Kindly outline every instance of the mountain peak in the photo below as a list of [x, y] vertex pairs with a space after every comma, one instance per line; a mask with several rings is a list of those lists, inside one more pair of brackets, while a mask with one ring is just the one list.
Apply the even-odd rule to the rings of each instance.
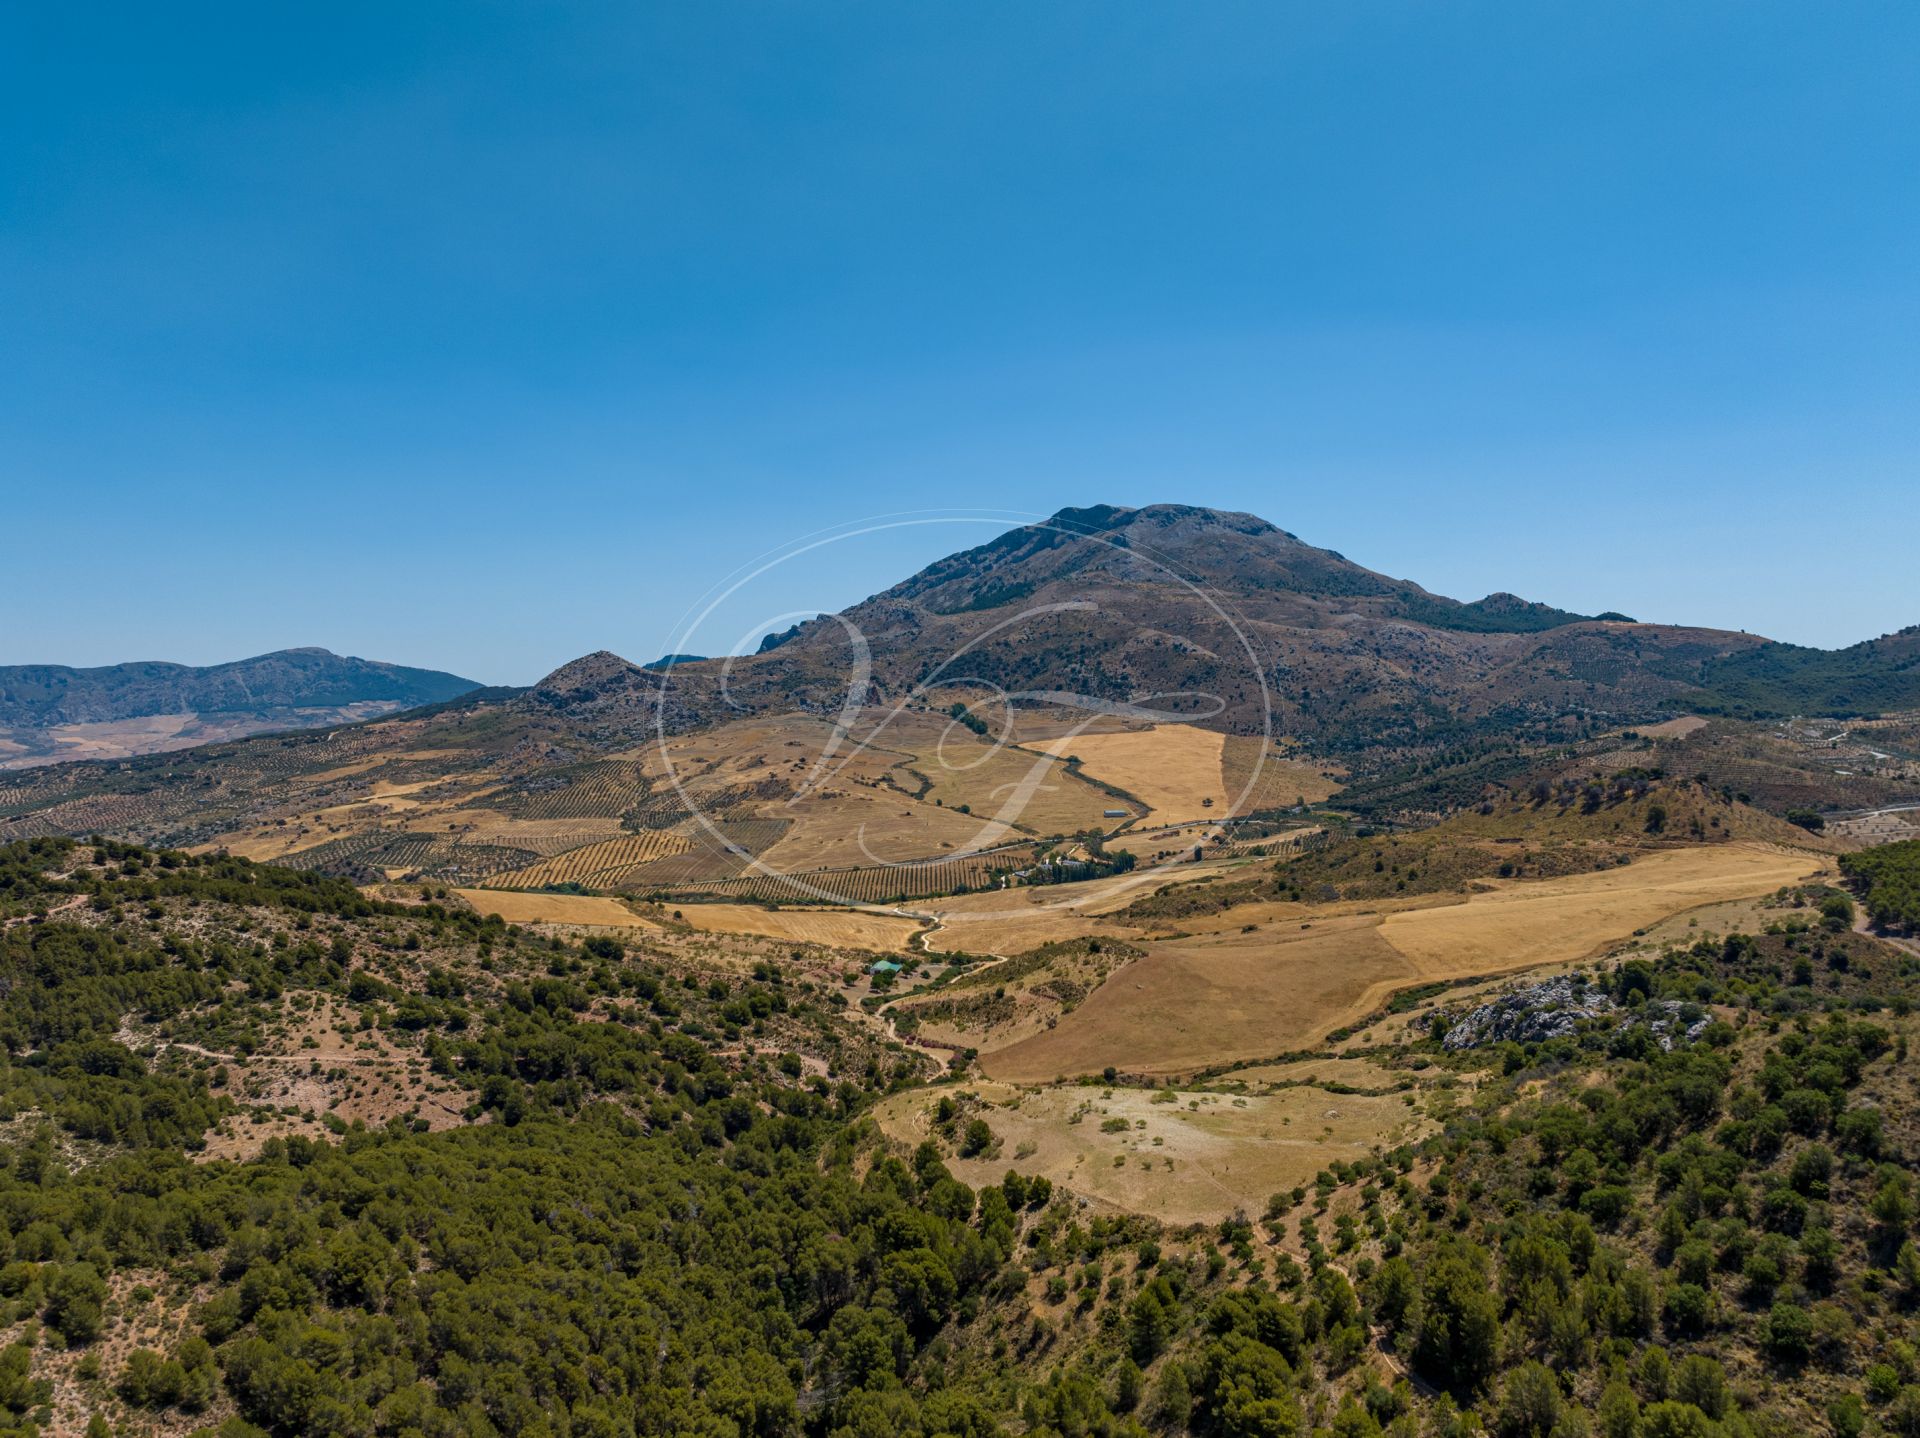
[[557, 668], [536, 684], [532, 692], [535, 697], [553, 700], [567, 700], [587, 698], [610, 685], [628, 685], [648, 677], [644, 669], [612, 651], [603, 649], [587, 654]]
[[1182, 527], [1192, 530], [1220, 529], [1250, 536], [1277, 536], [1291, 541], [1296, 538], [1264, 519], [1250, 513], [1171, 503], [1157, 503], [1135, 508], [1103, 504], [1064, 508], [1035, 528], [1065, 530], [1091, 536], [1147, 528], [1164, 530]]

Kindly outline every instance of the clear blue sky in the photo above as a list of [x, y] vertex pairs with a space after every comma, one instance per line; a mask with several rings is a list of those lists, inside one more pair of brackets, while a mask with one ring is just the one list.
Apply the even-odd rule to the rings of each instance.
[[[456, 3], [188, 4], [14, 5], [0, 27], [0, 663], [222, 659], [302, 643], [519, 683], [599, 646], [649, 659], [699, 592], [750, 556], [819, 526], [930, 504], [1047, 513], [1065, 504], [1183, 501], [1250, 510], [1369, 565], [1466, 599], [1494, 590], [1835, 646], [1920, 620], [1920, 5], [1885, 3], [1064, 3]], [[848, 604], [941, 553], [957, 536], [936, 526], [791, 569], [778, 597], [796, 608]]]

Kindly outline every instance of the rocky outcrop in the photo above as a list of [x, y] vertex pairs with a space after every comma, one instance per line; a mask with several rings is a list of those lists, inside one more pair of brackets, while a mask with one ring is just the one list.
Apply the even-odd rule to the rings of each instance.
[[1621, 1005], [1608, 991], [1563, 976], [1512, 992], [1466, 1013], [1447, 1029], [1442, 1045], [1451, 1052], [1508, 1042], [1531, 1044], [1574, 1035], [1584, 1023], [1600, 1020], [1615, 1030], [1645, 1024], [1663, 1049], [1671, 1049], [1676, 1042], [1696, 1040], [1712, 1019], [1692, 1006], [1670, 1001], [1653, 1001], [1637, 1006]]

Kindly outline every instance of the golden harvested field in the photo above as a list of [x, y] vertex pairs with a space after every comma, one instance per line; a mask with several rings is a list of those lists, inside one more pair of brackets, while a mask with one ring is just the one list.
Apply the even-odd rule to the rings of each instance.
[[836, 790], [777, 809], [781, 816], [794, 819], [793, 828], [763, 856], [768, 866], [790, 873], [813, 868], [850, 868], [962, 854], [1020, 839], [1021, 835], [981, 814], [966, 815], [889, 790]]
[[1283, 1053], [1309, 1045], [1345, 1018], [1361, 1015], [1395, 988], [1418, 981], [1417, 971], [1381, 935], [1378, 915], [1345, 915], [1281, 929], [1148, 944], [1148, 955], [1113, 974], [1104, 985], [1048, 1032], [982, 1056], [981, 1065], [990, 1076], [1014, 1082], [1039, 1082], [1117, 1067], [1130, 1075], [1191, 1075], [1222, 1063]]
[[1658, 724], [1639, 726], [1635, 731], [1645, 738], [1683, 738], [1705, 727], [1709, 721], [1699, 716], [1681, 716]]
[[1116, 800], [1073, 774], [1062, 760], [1021, 748], [993, 746], [956, 724], [944, 735], [902, 736], [912, 746], [911, 772], [924, 776], [931, 786], [923, 797], [951, 810], [968, 804], [975, 819], [998, 818], [1036, 835], [1069, 834], [1090, 828], [1112, 828], [1117, 821], [1103, 818], [1103, 809], [1120, 806]]
[[1147, 930], [1110, 916], [1158, 888], [1229, 870], [1234, 865], [1208, 863], [1184, 866], [1173, 872], [1142, 871], [1069, 885], [1024, 887], [917, 901], [912, 907], [935, 916], [939, 924], [924, 943], [927, 950], [984, 956], [1016, 954], [1046, 943], [1087, 936], [1133, 937]]
[[1821, 856], [1754, 845], [1724, 844], [1650, 853], [1627, 867], [1557, 879], [1502, 882], [1462, 900], [1451, 896], [1417, 907], [1307, 917], [1260, 905], [1252, 934], [1234, 931], [1235, 911], [1215, 918], [1216, 932], [1170, 941], [1145, 941], [1147, 956], [1120, 970], [1048, 1032], [982, 1056], [982, 1068], [995, 1078], [1028, 1083], [1098, 1071], [1110, 1064], [1134, 1074], [1177, 1075], [1310, 1046], [1331, 1030], [1371, 1014], [1393, 990], [1432, 980], [1467, 977], [1584, 959], [1632, 938], [1635, 931], [1690, 909], [1769, 892], [1823, 870]]
[[1004, 902], [1010, 895], [1027, 891], [1016, 890], [999, 893], [962, 896], [962, 899], [1001, 900], [999, 906], [968, 912], [953, 909], [962, 900], [946, 899], [917, 902], [913, 907], [938, 913], [939, 923], [926, 940], [927, 951], [985, 957], [1010, 955], [1044, 944], [1085, 937], [1104, 936], [1129, 939], [1142, 932], [1134, 927], [1062, 907], [1021, 911], [1011, 910]]
[[[977, 1088], [982, 1116], [1001, 1144], [998, 1152], [976, 1159], [946, 1158], [957, 1177], [973, 1186], [996, 1182], [1008, 1167], [1041, 1175], [1097, 1203], [1178, 1224], [1213, 1223], [1240, 1210], [1257, 1217], [1273, 1192], [1310, 1182], [1328, 1163], [1358, 1159], [1375, 1146], [1390, 1146], [1422, 1136], [1433, 1127], [1403, 1095], [1347, 1095], [1301, 1086], [1251, 1098], [1214, 1092], [1177, 1092], [1169, 1103], [1148, 1090], [1065, 1085], [1023, 1089], [987, 1083]], [[899, 1094], [881, 1105], [875, 1116], [890, 1138], [915, 1146], [931, 1132], [931, 1110], [946, 1089]]]
[[497, 875], [489, 883], [489, 887], [537, 888], [574, 882], [585, 887], [617, 887], [625, 875], [640, 864], [687, 851], [691, 846], [686, 838], [669, 832], [653, 831], [627, 835], [575, 848], [525, 868]]
[[456, 889], [451, 891], [468, 902], [482, 915], [494, 914], [511, 924], [549, 923], [574, 926], [657, 929], [657, 925], [635, 913], [619, 900], [602, 897], [471, 889]]
[[829, 946], [888, 952], [902, 952], [922, 925], [912, 918], [848, 909], [768, 909], [756, 905], [688, 904], [675, 911], [687, 924], [704, 932], [758, 935], [775, 939]]
[[1705, 905], [1768, 892], [1821, 872], [1825, 861], [1814, 855], [1741, 843], [1653, 852], [1624, 867], [1559, 879], [1497, 882], [1490, 891], [1473, 895], [1466, 903], [1398, 912], [1384, 920], [1385, 938], [1411, 962], [1423, 980], [1512, 971], [1547, 963], [1580, 960], [1668, 916]]
[[1043, 752], [1079, 758], [1088, 776], [1128, 792], [1149, 806], [1151, 824], [1168, 824], [1226, 818], [1228, 797], [1223, 782], [1224, 735], [1185, 724], [1170, 724], [1144, 730], [1115, 733], [1089, 733], [1043, 741], [1033, 747]]

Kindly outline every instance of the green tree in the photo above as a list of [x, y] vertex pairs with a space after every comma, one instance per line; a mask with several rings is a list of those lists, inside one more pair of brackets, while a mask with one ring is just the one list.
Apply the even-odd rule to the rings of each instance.
[[1498, 1301], [1490, 1288], [1484, 1257], [1477, 1250], [1453, 1251], [1435, 1261], [1425, 1277], [1413, 1356], [1416, 1367], [1435, 1384], [1464, 1399], [1478, 1392], [1497, 1368], [1500, 1344], [1500, 1315]]
[[1506, 1375], [1493, 1427], [1499, 1438], [1548, 1438], [1561, 1416], [1563, 1401], [1558, 1381], [1549, 1369], [1531, 1360]]

